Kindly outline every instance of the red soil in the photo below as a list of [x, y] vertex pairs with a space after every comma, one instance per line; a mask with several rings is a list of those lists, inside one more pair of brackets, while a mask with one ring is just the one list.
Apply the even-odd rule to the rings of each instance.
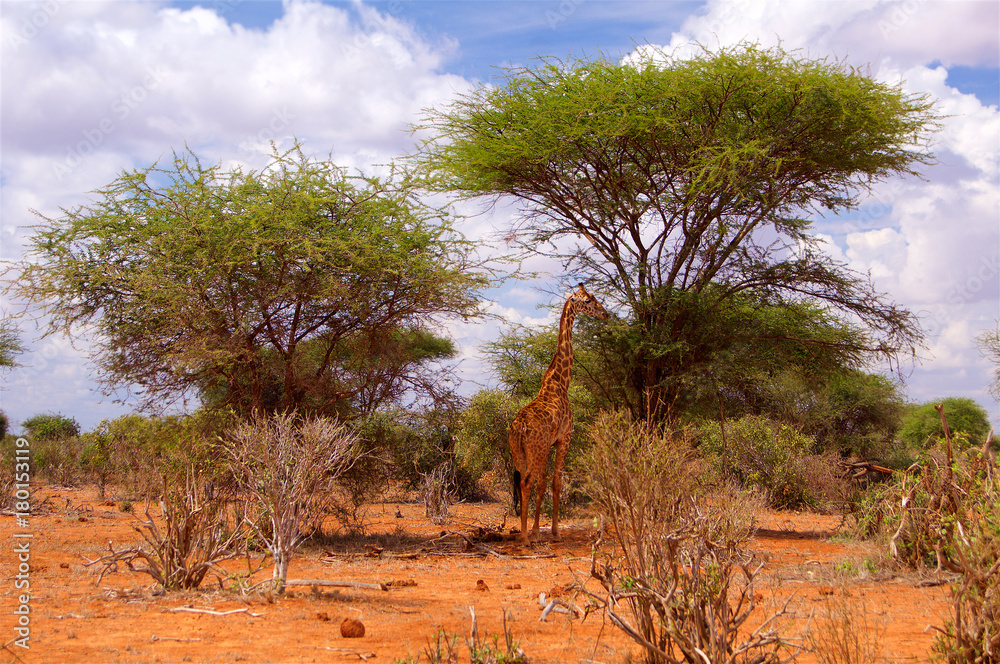
[[[0, 662], [22, 661], [30, 664], [220, 662], [286, 663], [366, 661], [389, 664], [422, 654], [440, 630], [458, 637], [457, 652], [468, 662], [463, 636], [470, 632], [472, 606], [481, 635], [503, 635], [503, 615], [508, 615], [508, 628], [530, 659], [537, 663], [620, 662], [639, 649], [597, 612], [582, 620], [556, 612], [540, 623], [539, 593], [553, 596], [575, 580], [588, 578], [594, 520], [581, 517], [566, 521], [561, 542], [542, 541], [526, 549], [510, 539], [485, 545], [503, 557], [462, 549], [464, 538], [481, 527], [495, 531], [503, 521], [502, 504], [452, 506], [452, 522], [442, 527], [424, 518], [422, 504], [381, 504], [370, 509], [368, 533], [392, 534], [378, 556], [359, 539], [352, 540], [355, 553], [306, 548], [292, 561], [289, 578], [391, 583], [386, 590], [295, 586], [283, 597], [243, 596], [208, 579], [198, 591], [156, 594], [150, 577], [121, 568], [97, 583], [99, 566], [85, 567], [84, 562], [106, 553], [109, 540], [118, 548], [137, 542], [133, 515], [122, 513], [114, 502], [97, 500], [93, 490], [42, 487], [33, 498], [50, 506], [31, 516], [28, 530], [18, 526], [13, 516], [0, 516], [0, 537], [6, 543], [0, 551], [0, 637], [7, 646], [0, 654]], [[922, 587], [916, 574], [885, 572], [881, 554], [870, 546], [835, 537], [840, 518], [807, 514], [769, 513], [760, 515], [761, 528], [752, 546], [768, 561], [762, 574], [760, 620], [791, 596], [789, 615], [779, 625], [783, 636], [798, 636], [812, 615], [812, 627], [821, 626], [835, 599], [848, 603], [855, 618], [864, 617], [887, 662], [925, 661], [935, 637], [930, 625], [942, 626], [950, 614], [947, 586]], [[30, 532], [30, 650], [13, 646], [20, 591], [15, 588], [18, 567], [15, 533]], [[363, 622], [364, 637], [343, 638], [340, 625], [348, 618]], [[226, 615], [176, 611], [180, 608], [243, 611]], [[806, 652], [797, 661], [815, 662], [815, 656]], [[242, 564], [233, 560], [226, 567], [236, 573]], [[253, 579], [266, 579], [271, 570], [263, 569]]]

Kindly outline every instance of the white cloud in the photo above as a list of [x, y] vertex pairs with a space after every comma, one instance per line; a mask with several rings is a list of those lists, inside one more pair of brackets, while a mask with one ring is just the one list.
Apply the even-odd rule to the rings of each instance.
[[998, 4], [989, 2], [948, 2], [937, 0], [907, 0], [892, 2], [877, 0], [799, 0], [795, 2], [772, 0], [709, 0], [705, 12], [688, 19], [665, 47], [681, 55], [692, 52], [692, 40], [710, 47], [748, 41], [758, 42], [764, 46], [782, 45], [785, 49], [801, 49], [810, 57], [832, 56], [850, 59], [855, 65], [874, 64], [890, 59], [897, 66], [908, 67], [937, 60], [946, 64], [995, 65], [1000, 36], [997, 32]]

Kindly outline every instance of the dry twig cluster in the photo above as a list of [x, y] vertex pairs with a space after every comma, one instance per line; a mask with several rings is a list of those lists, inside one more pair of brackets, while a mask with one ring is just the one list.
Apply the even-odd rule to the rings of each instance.
[[[150, 513], [150, 503], [145, 503], [144, 518], [139, 517], [139, 526], [132, 526], [142, 537], [143, 542], [137, 546], [117, 551], [109, 541], [109, 554], [85, 563], [87, 567], [100, 563], [104, 566], [98, 578], [98, 584], [106, 573], [117, 570], [118, 563], [123, 563], [132, 571], [149, 574], [165, 590], [198, 588], [208, 573], [214, 573], [220, 583], [225, 574], [217, 564], [234, 557], [239, 553], [235, 546], [241, 534], [238, 529], [228, 528], [218, 502], [201, 500], [196, 480], [189, 476], [182, 491], [170, 490], [164, 485], [163, 498], [159, 501], [162, 527]], [[143, 561], [145, 566], [136, 566], [137, 561]]]

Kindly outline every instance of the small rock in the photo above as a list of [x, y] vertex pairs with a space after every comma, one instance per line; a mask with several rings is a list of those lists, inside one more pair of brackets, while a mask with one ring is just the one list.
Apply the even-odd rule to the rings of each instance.
[[329, 615], [325, 612], [318, 612], [316, 615], [317, 619], [321, 621], [326, 622], [330, 620]]
[[504, 587], [509, 590], [516, 590], [521, 589], [521, 584], [517, 583], [513, 583], [515, 584], [509, 584]]
[[488, 592], [489, 589], [486, 583], [481, 579], [476, 581], [476, 591]]
[[820, 595], [825, 595], [830, 596], [835, 594], [834, 588], [827, 586], [822, 586], [818, 589]]
[[82, 516], [81, 515], [78, 519], [79, 522], [87, 522], [88, 520], [86, 517]]
[[365, 636], [365, 626], [361, 621], [351, 618], [347, 618], [341, 623], [340, 627], [341, 635], [345, 638], [359, 638]]
[[66, 562], [62, 562], [64, 563], [60, 563], [60, 568], [64, 569], [68, 569], [70, 568], [70, 564]]

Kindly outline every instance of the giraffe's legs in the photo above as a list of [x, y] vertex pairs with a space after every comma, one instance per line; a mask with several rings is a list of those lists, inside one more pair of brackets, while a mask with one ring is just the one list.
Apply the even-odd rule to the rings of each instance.
[[529, 472], [521, 476], [520, 485], [518, 488], [521, 497], [520, 504], [521, 533], [520, 538], [523, 543], [528, 543], [528, 534], [527, 527], [528, 513], [531, 490], [531, 485], [530, 483], [533, 478], [532, 474]]
[[547, 475], [546, 474], [546, 466], [547, 458], [545, 458], [540, 466], [540, 472], [536, 485], [536, 506], [534, 518], [534, 523], [532, 533], [532, 538], [538, 541], [540, 513], [545, 493]]
[[[558, 525], [563, 465], [568, 451], [569, 443], [569, 436], [556, 442], [555, 462], [553, 480], [553, 503], [552, 524], [551, 531], [553, 540], [558, 540]], [[537, 514], [536, 516], [536, 529], [537, 527]]]

